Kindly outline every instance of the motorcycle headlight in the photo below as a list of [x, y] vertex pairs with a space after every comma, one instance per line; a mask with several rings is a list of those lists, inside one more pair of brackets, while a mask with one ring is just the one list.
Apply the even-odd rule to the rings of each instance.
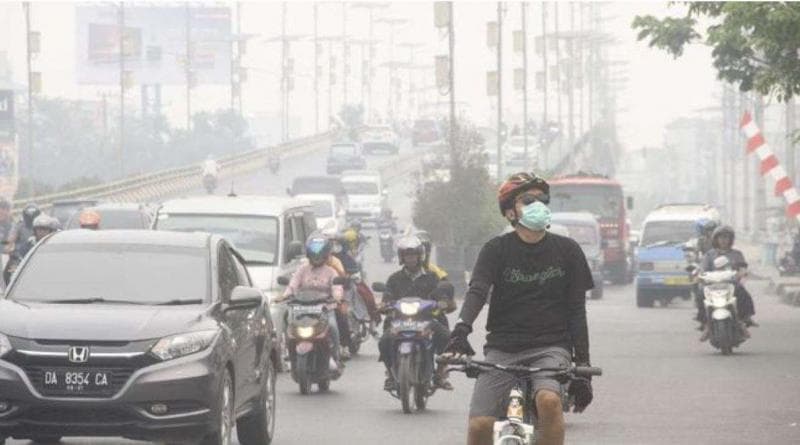
[[311, 338], [314, 334], [314, 328], [311, 326], [305, 326], [301, 327], [297, 327], [296, 332], [298, 336], [298, 337], [306, 339]]
[[415, 315], [419, 312], [420, 304], [419, 302], [408, 303], [406, 302], [400, 302], [400, 312], [407, 316], [411, 316]]
[[0, 358], [1, 358], [11, 351], [13, 349], [7, 336], [0, 334]]
[[164, 361], [173, 359], [199, 352], [207, 348], [212, 344], [218, 333], [217, 330], [202, 331], [192, 332], [165, 337], [160, 340], [152, 347], [150, 352], [156, 357]]

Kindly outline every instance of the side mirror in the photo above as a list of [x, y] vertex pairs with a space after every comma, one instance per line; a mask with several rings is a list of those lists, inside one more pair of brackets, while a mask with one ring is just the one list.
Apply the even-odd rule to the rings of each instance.
[[633, 210], [634, 206], [634, 200], [632, 196], [628, 196], [626, 199], [626, 206], [627, 210]]
[[303, 255], [303, 244], [299, 241], [291, 241], [287, 248], [287, 261], [291, 261]]
[[277, 278], [277, 283], [282, 286], [288, 286], [290, 282], [290, 278], [286, 276], [281, 276]]
[[230, 303], [227, 310], [239, 310], [252, 309], [257, 307], [263, 303], [263, 297], [261, 292], [257, 289], [245, 286], [238, 286], [233, 289], [230, 300]]
[[385, 283], [379, 282], [374, 282], [372, 285], [372, 290], [375, 292], [385, 293], [387, 290]]

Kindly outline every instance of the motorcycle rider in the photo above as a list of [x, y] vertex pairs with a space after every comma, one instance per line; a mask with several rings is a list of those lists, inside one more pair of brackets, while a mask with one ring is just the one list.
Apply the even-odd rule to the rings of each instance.
[[425, 257], [423, 263], [424, 268], [437, 276], [441, 280], [445, 280], [449, 277], [446, 271], [435, 264], [431, 261], [432, 247], [432, 239], [430, 235], [427, 231], [421, 230], [416, 232], [416, 236], [420, 239], [425, 251]]
[[[714, 262], [720, 256], [727, 257], [732, 268], [737, 271], [737, 281], [734, 292], [737, 302], [737, 313], [745, 326], [743, 330], [745, 337], [750, 337], [746, 327], [758, 327], [758, 325], [752, 318], [755, 314], [754, 302], [751, 295], [740, 281], [747, 275], [748, 265], [742, 252], [732, 247], [735, 241], [735, 232], [732, 227], [724, 225], [717, 228], [712, 235], [712, 247], [703, 258], [701, 265], [702, 271], [715, 271]], [[710, 335], [710, 328], [706, 322], [700, 341], [706, 341]]]
[[22, 220], [17, 223], [12, 230], [5, 250], [10, 255], [17, 254], [21, 259], [25, 254], [19, 255], [21, 249], [23, 249], [26, 242], [33, 234], [33, 222], [42, 212], [36, 204], [29, 204], [22, 210]]
[[[425, 299], [434, 299], [440, 279], [423, 268], [424, 249], [419, 239], [415, 236], [406, 236], [398, 240], [397, 247], [399, 261], [402, 268], [390, 276], [386, 283], [386, 291], [383, 295], [382, 306], [385, 310], [396, 301], [406, 297], [417, 297]], [[391, 372], [393, 355], [391, 349], [392, 343], [391, 320], [388, 316], [384, 324], [384, 333], [379, 341], [380, 361], [384, 361], [387, 371], [387, 376], [384, 386], [384, 390], [393, 390], [396, 386], [396, 382]], [[446, 346], [450, 334], [449, 330], [441, 320], [445, 314], [440, 314], [440, 319], [432, 321], [430, 326], [433, 333], [433, 346], [436, 354], [441, 354]], [[452, 390], [452, 386], [447, 379], [444, 366], [440, 366], [435, 376], [434, 384], [445, 390]]]
[[[551, 217], [549, 208], [549, 183], [532, 173], [521, 172], [508, 177], [497, 191], [500, 213], [513, 225], [514, 230], [494, 238], [483, 246], [475, 266], [459, 319], [453, 330], [447, 352], [459, 355], [474, 355], [467, 338], [478, 315], [486, 303], [490, 292], [487, 342], [484, 348], [486, 360], [491, 362], [542, 367], [567, 367], [572, 362], [588, 366], [590, 362], [589, 339], [585, 307], [585, 293], [594, 286], [590, 269], [579, 245], [573, 240], [547, 231]], [[505, 413], [502, 403], [515, 383], [514, 378], [496, 370], [479, 374], [471, 400], [468, 445], [492, 444], [493, 423]], [[537, 445], [564, 444], [561, 383], [549, 376], [534, 376], [532, 382], [539, 424]], [[575, 399], [575, 412], [581, 412], [591, 403], [593, 396], [590, 379], [576, 378], [570, 382], [569, 392]]]
[[203, 177], [210, 176], [216, 178], [218, 175], [218, 164], [212, 155], [208, 155], [208, 156], [204, 162], [202, 172]]
[[[0, 197], [0, 241], [4, 246], [4, 251], [9, 245], [9, 239], [11, 235], [13, 227], [13, 222], [11, 214], [11, 202], [4, 198]], [[3, 264], [0, 264], [0, 268], [2, 268]]]
[[[351, 255], [347, 248], [349, 241], [343, 236], [338, 236], [334, 234], [330, 236], [333, 242], [333, 256], [337, 258], [343, 266], [344, 276], [350, 276], [361, 272], [361, 267]], [[356, 291], [363, 300], [372, 319], [376, 324], [380, 322], [380, 314], [377, 308], [376, 300], [374, 294], [369, 287], [365, 284], [363, 278], [355, 283]]]
[[[698, 236], [697, 241], [698, 255], [702, 259], [707, 252], [712, 249], [712, 237], [713, 233], [719, 226], [717, 221], [707, 218], [703, 218], [698, 220], [695, 226]], [[704, 297], [701, 289], [698, 283], [693, 283], [694, 293], [694, 298], [697, 311], [695, 318], [700, 324], [699, 330], [703, 330], [705, 323], [705, 316]]]
[[[274, 299], [275, 303], [280, 303], [301, 290], [313, 290], [323, 292], [329, 292], [338, 306], [343, 300], [343, 289], [341, 285], [334, 284], [333, 280], [339, 276], [338, 272], [328, 264], [332, 249], [332, 244], [330, 240], [319, 234], [312, 234], [307, 240], [305, 245], [308, 262], [300, 266], [294, 273], [282, 296]], [[339, 367], [341, 361], [339, 342], [339, 332], [335, 308], [329, 308], [328, 315], [328, 322], [331, 332], [333, 357]]]
[[90, 209], [86, 209], [80, 212], [79, 219], [79, 224], [81, 229], [94, 230], [100, 230], [101, 217], [99, 213]]
[[47, 236], [60, 230], [61, 226], [57, 218], [45, 214], [41, 214], [33, 221], [33, 237], [29, 239], [34, 244]]
[[6, 283], [8, 283], [15, 270], [29, 252], [40, 240], [50, 234], [60, 230], [60, 222], [55, 218], [45, 214], [41, 214], [35, 218], [32, 224], [32, 235], [23, 241], [21, 240], [15, 243], [19, 246], [11, 255], [4, 271], [4, 278]]

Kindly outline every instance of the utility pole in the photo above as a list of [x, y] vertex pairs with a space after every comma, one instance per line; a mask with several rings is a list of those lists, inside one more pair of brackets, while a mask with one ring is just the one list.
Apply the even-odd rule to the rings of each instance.
[[[752, 228], [754, 233], [758, 234], [761, 229], [765, 227], [766, 207], [767, 198], [764, 185], [766, 177], [760, 178], [758, 173], [761, 168], [753, 168], [760, 165], [757, 156], [748, 156], [746, 153], [745, 158], [748, 165], [748, 169], [753, 172], [753, 176], [755, 188], [753, 206], [751, 212], [753, 224]], [[764, 100], [763, 96], [757, 93], [753, 93], [754, 97], [754, 118], [762, 132], [766, 132], [766, 127], [764, 119]]]
[[449, 127], [450, 139], [449, 143], [451, 163], [453, 167], [460, 165], [460, 159], [458, 164], [456, 163], [459, 158], [456, 145], [457, 123], [455, 101], [455, 45], [454, 22], [453, 1], [448, 1], [448, 8], [449, 13], [448, 28], [449, 64], [449, 101], [450, 123]]
[[320, 72], [319, 57], [320, 50], [319, 46], [318, 21], [318, 4], [316, 1], [313, 5], [314, 27], [314, 63], [315, 67], [314, 78], [315, 106], [315, 133], [319, 134], [320, 101], [319, 92], [319, 76]]
[[547, 15], [548, 13], [547, 2], [542, 2], [542, 36], [541, 34], [542, 42], [542, 51], [543, 73], [543, 108], [542, 129], [546, 128], [548, 119], [548, 102], [549, 98], [548, 91], [548, 70], [549, 70], [547, 53], [548, 55], [547, 42]]
[[559, 130], [560, 132], [562, 129], [562, 99], [561, 80], [562, 76], [561, 69], [562, 69], [560, 55], [560, 45], [559, 18], [559, 12], [558, 3], [557, 1], [553, 3], [554, 9], [554, 29], [556, 46], [555, 50], [556, 62], [556, 80], [557, 112], [557, 119]]
[[187, 2], [185, 6], [186, 30], [186, 97], [186, 109], [187, 131], [191, 132], [191, 92], [193, 80], [192, 63], [193, 57], [191, 39], [191, 18], [190, 3]]
[[503, 145], [502, 128], [503, 123], [502, 112], [502, 35], [503, 7], [502, 2], [497, 2], [497, 85], [498, 100], [497, 117], [497, 176], [498, 180], [502, 180], [502, 147]]
[[347, 105], [348, 101], [348, 83], [350, 71], [350, 50], [347, 39], [347, 19], [348, 21], [347, 10], [348, 6], [347, 2], [342, 2], [342, 37], [343, 59], [343, 75], [342, 84], [343, 106]]
[[796, 118], [795, 99], [791, 98], [785, 102], [785, 113], [786, 151], [786, 169], [789, 177], [793, 184], [797, 184], [796, 163], [795, 145], [794, 142], [796, 127]]
[[23, 5], [25, 13], [26, 27], [26, 46], [27, 68], [28, 85], [27, 86], [27, 131], [28, 153], [28, 175], [32, 189], [33, 187], [33, 175], [35, 171], [34, 164], [33, 122], [32, 124], [33, 114], [33, 89], [32, 60], [30, 10], [30, 2], [24, 2]]
[[574, 52], [575, 40], [575, 3], [571, 1], [569, 4], [570, 8], [570, 26], [567, 51], [568, 51], [567, 76], [567, 84], [568, 102], [567, 106], [568, 118], [568, 153], [571, 155], [574, 149], [575, 139], [574, 106], [574, 76], [575, 56]]
[[124, 166], [123, 162], [124, 156], [125, 134], [125, 47], [124, 43], [125, 39], [125, 27], [124, 2], [119, 2], [119, 66], [120, 70], [119, 74], [120, 80], [120, 138], [117, 158], [119, 174], [120, 178], [124, 177]]
[[[242, 57], [246, 51], [243, 51], [242, 40], [237, 41], [237, 61], [238, 59], [237, 75], [239, 83], [238, 100], [239, 116], [243, 118], [243, 84], [244, 80], [242, 77]], [[237, 2], [236, 7], [236, 11], [237, 31], [241, 38], [242, 33], [241, 16], [241, 12], [242, 6], [241, 2]]]
[[287, 63], [288, 53], [288, 45], [286, 33], [286, 27], [287, 5], [285, 1], [281, 3], [282, 12], [281, 27], [281, 83], [280, 87], [281, 103], [281, 139], [284, 143], [288, 138], [288, 102], [287, 98], [288, 94], [288, 67]]
[[232, 112], [238, 108], [239, 115], [242, 116], [242, 107], [241, 103], [242, 97], [242, 65], [243, 45], [244, 37], [242, 33], [241, 22], [241, 2], [236, 2], [236, 32], [231, 49], [231, 73], [230, 77], [231, 83], [231, 103], [230, 107]]
[[521, 19], [523, 39], [522, 45], [523, 59], [523, 123], [522, 127], [524, 143], [524, 158], [527, 166], [529, 159], [528, 134], [528, 70], [527, 47], [528, 34], [527, 33], [527, 3], [523, 2], [521, 4]]

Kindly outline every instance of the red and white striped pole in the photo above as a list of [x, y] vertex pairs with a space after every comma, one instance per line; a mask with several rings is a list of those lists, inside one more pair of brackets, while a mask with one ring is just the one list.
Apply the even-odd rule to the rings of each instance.
[[787, 215], [800, 221], [800, 195], [794, 186], [785, 169], [780, 163], [776, 156], [765, 140], [761, 131], [749, 112], [745, 112], [739, 126], [748, 139], [747, 146], [747, 154], [755, 153], [760, 161], [760, 171], [762, 176], [769, 175], [775, 182], [775, 196], [783, 196], [787, 203]]

